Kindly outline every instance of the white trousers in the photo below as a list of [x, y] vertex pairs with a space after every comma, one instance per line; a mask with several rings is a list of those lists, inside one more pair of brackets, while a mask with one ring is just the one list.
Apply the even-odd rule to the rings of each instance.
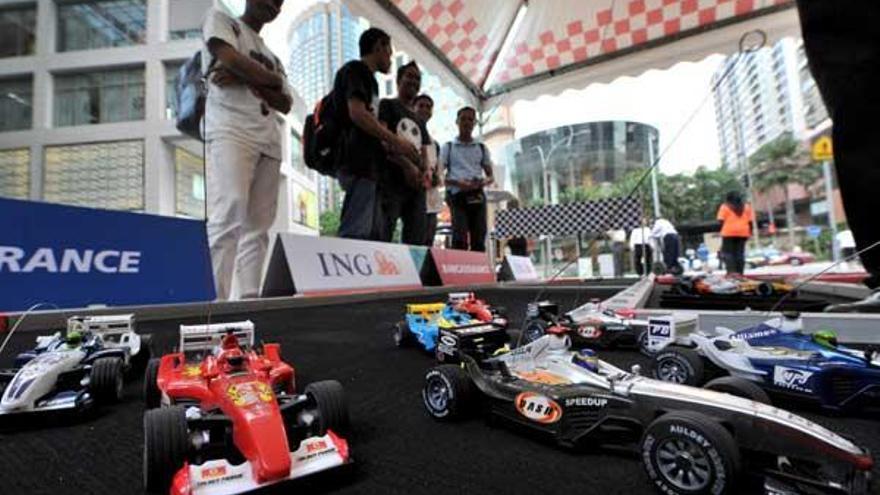
[[280, 174], [280, 162], [238, 142], [226, 139], [215, 139], [208, 142], [207, 186], [208, 215], [207, 230], [218, 300], [229, 300], [234, 268], [241, 298], [259, 297], [260, 281], [269, 243], [268, 231], [274, 221], [277, 208]]

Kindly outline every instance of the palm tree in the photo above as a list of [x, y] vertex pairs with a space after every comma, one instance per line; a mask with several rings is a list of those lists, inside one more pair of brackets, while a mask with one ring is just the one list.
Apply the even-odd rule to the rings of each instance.
[[778, 188], [782, 190], [785, 201], [789, 248], [794, 247], [794, 205], [788, 189], [788, 185], [800, 185], [808, 187], [816, 182], [821, 175], [821, 170], [812, 163], [808, 150], [788, 133], [764, 145], [749, 158], [754, 169], [753, 176], [754, 186], [758, 192], [766, 193]]

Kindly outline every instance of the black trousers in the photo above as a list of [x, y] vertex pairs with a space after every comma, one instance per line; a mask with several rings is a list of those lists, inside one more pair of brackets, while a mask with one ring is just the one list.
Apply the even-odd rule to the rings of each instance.
[[[877, 192], [880, 181], [880, 120], [876, 117], [880, 104], [880, 2], [868, 0], [846, 1], [798, 0], [804, 42], [811, 70], [834, 123], [833, 132], [835, 166], [849, 226], [853, 232], [858, 249], [864, 249], [880, 240], [880, 224], [875, 216], [880, 209], [880, 196]], [[875, 248], [861, 255], [863, 265], [871, 276], [865, 283], [873, 288], [880, 286], [880, 248]]]
[[483, 194], [481, 202], [477, 203], [468, 201], [469, 194], [461, 193], [448, 196], [452, 219], [452, 249], [485, 252], [485, 238], [487, 231], [486, 206], [485, 194]]
[[722, 255], [728, 274], [743, 274], [745, 267], [745, 249], [748, 238], [736, 237], [724, 237], [722, 240]]
[[402, 220], [403, 224], [401, 236], [401, 242], [410, 245], [424, 245], [426, 233], [426, 223], [427, 219], [425, 190], [411, 192], [405, 195], [389, 194], [382, 194], [383, 226], [383, 241], [391, 242], [396, 229], [398, 220]]
[[425, 238], [424, 245], [428, 247], [432, 247], [436, 236], [436, 232], [438, 219], [438, 213], [427, 213], [426, 218], [426, 234]]
[[633, 255], [635, 271], [640, 276], [651, 272], [653, 264], [653, 250], [649, 244], [636, 244]]
[[662, 238], [663, 248], [663, 259], [667, 272], [676, 274], [682, 272], [678, 260], [680, 253], [680, 239], [678, 234], [667, 234]]

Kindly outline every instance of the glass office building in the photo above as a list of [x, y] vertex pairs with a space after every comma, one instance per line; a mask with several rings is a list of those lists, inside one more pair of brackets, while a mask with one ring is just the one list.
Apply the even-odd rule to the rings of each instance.
[[505, 182], [524, 206], [561, 203], [579, 188], [585, 188], [604, 183], [612, 183], [631, 171], [648, 167], [656, 153], [659, 134], [657, 128], [637, 122], [607, 121], [576, 124], [538, 132], [516, 140], [503, 147], [496, 161], [505, 167], [507, 175]]

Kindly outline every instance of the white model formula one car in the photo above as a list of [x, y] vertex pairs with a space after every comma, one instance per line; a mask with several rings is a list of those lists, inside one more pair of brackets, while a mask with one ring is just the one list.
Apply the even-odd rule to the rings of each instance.
[[728, 377], [707, 385], [708, 390], [659, 381], [624, 371], [600, 359], [588, 348], [573, 353], [567, 329], [558, 325], [533, 343], [482, 361], [463, 353], [461, 366], [442, 365], [427, 371], [422, 395], [427, 412], [437, 420], [452, 420], [480, 410], [492, 420], [548, 436], [563, 446], [634, 445], [648, 474], [658, 491], [670, 495], [723, 495], [745, 487], [735, 486], [746, 472], [763, 483], [747, 493], [786, 494], [868, 494], [873, 459], [869, 451], [811, 421], [763, 403], [767, 395], [749, 381]]
[[143, 367], [150, 357], [149, 336], [140, 336], [134, 331], [135, 321], [133, 315], [74, 317], [69, 319], [67, 329], [50, 336], [36, 337], [37, 347], [17, 355], [13, 369], [0, 370], [0, 415], [11, 415], [57, 411], [69, 411], [84, 412], [97, 403], [109, 403], [121, 400], [125, 373], [134, 368]]

